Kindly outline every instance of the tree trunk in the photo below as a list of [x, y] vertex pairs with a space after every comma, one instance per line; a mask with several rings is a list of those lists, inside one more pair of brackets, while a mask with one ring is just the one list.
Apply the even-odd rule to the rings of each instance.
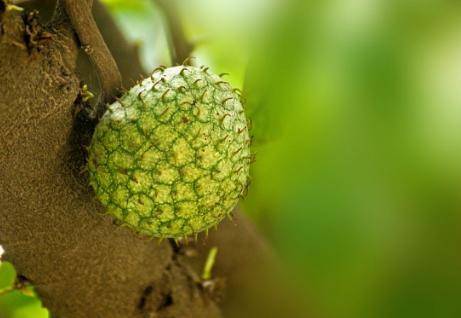
[[[243, 217], [238, 217], [235, 222], [229, 222], [202, 242], [179, 248], [173, 243], [141, 237], [126, 228], [115, 225], [92, 195], [85, 176], [82, 137], [91, 135], [92, 123], [84, 120], [78, 115], [81, 81], [76, 72], [78, 41], [68, 19], [44, 27], [39, 23], [36, 14], [7, 9], [6, 2], [0, 1], [0, 243], [6, 250], [5, 258], [15, 265], [19, 273], [34, 285], [44, 304], [56, 318], [104, 317], [119, 318], [144, 317], [222, 317], [222, 311], [217, 304], [216, 289], [210, 289], [200, 280], [200, 266], [204, 263], [209, 246], [219, 246], [219, 254], [215, 272], [227, 280], [230, 307], [240, 305], [239, 288], [245, 287], [245, 279], [263, 262], [272, 262], [272, 254], [258, 235]], [[197, 255], [186, 252], [192, 249], [197, 251]]]

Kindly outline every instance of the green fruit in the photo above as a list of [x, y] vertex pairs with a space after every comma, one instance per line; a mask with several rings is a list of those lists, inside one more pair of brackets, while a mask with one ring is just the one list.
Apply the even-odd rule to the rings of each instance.
[[180, 238], [198, 233], [216, 225], [231, 212], [246, 190], [249, 175], [250, 153], [250, 141], [247, 123], [240, 97], [226, 81], [202, 68], [180, 66], [166, 69], [159, 69], [141, 83], [133, 87], [116, 102], [110, 105], [96, 128], [90, 148], [88, 166], [90, 182], [99, 200], [107, 208], [106, 212], [138, 232], [156, 237]]

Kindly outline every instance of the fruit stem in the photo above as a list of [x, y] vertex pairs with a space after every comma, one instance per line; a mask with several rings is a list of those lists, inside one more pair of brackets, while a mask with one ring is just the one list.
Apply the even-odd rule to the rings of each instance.
[[215, 263], [218, 250], [218, 248], [216, 247], [212, 247], [214, 248], [211, 248], [208, 254], [206, 262], [204, 268], [202, 276], [203, 281], [204, 280], [210, 280], [212, 275], [212, 270], [214, 266]]

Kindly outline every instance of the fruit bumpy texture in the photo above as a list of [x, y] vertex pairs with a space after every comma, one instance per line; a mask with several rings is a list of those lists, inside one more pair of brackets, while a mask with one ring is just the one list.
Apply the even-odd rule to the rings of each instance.
[[249, 174], [250, 156], [250, 140], [247, 123], [240, 97], [232, 87], [218, 76], [210, 73], [207, 68], [179, 66], [165, 69], [157, 69], [151, 76], [132, 88], [116, 102], [110, 105], [96, 128], [89, 151], [88, 167], [90, 182], [99, 200], [107, 209], [107, 213], [140, 233], [163, 238], [180, 238], [196, 234], [216, 225], [229, 214], [246, 191]]

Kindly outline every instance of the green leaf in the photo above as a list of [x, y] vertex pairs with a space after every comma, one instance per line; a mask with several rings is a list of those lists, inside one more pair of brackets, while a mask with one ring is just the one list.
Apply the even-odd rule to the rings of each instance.
[[13, 265], [11, 263], [7, 262], [1, 262], [0, 265], [0, 293], [4, 290], [13, 287], [14, 283], [16, 279], [16, 272]]

